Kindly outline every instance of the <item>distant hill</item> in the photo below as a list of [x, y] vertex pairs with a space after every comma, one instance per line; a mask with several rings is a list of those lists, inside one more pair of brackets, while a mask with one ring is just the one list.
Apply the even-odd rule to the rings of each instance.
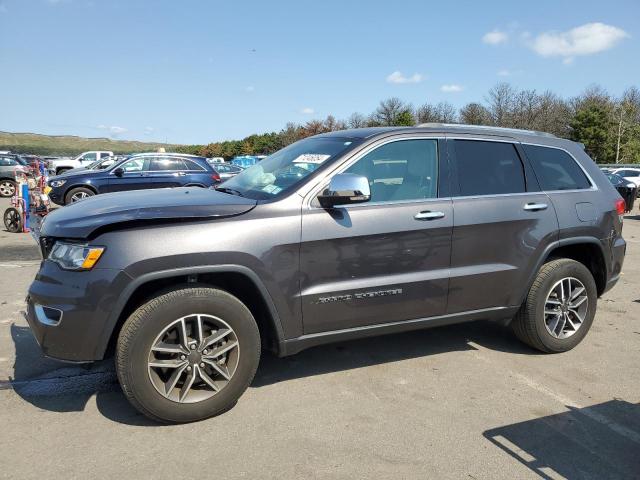
[[107, 138], [87, 138], [75, 136], [54, 136], [29, 133], [20, 133], [0, 132], [0, 150], [9, 150], [20, 153], [30, 153], [44, 155], [76, 155], [85, 151], [94, 150], [101, 150], [112, 151], [117, 154], [155, 151], [162, 146], [168, 151], [188, 151], [190, 146], [180, 145], [173, 145], [125, 140], [115, 140]]

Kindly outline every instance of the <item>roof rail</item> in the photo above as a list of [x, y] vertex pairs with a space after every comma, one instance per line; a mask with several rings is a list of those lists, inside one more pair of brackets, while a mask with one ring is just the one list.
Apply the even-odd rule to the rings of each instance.
[[555, 138], [557, 138], [556, 136], [550, 133], [531, 130], [512, 128], [479, 125], [457, 124], [445, 123], [424, 123], [416, 125], [419, 127], [438, 127], [455, 128], [484, 131], [495, 131], [507, 133], [522, 134]]

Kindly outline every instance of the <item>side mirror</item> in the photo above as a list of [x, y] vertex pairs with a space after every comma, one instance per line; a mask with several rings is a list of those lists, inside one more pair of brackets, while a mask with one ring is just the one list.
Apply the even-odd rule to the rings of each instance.
[[124, 172], [123, 168], [119, 167], [115, 169], [113, 173], [118, 177], [122, 177], [124, 173]]
[[333, 208], [334, 206], [361, 203], [369, 201], [371, 197], [369, 182], [366, 177], [360, 175], [345, 173], [334, 175], [329, 185], [318, 197], [318, 201], [323, 208]]

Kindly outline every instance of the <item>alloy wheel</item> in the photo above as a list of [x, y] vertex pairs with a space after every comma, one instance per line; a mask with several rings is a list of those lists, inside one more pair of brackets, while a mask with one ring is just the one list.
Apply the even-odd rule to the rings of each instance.
[[148, 367], [149, 377], [156, 391], [169, 400], [180, 403], [194, 403], [206, 400], [215, 395], [227, 385], [233, 376], [238, 366], [240, 351], [237, 336], [231, 327], [220, 318], [206, 314], [192, 314], [174, 321], [157, 336], [153, 343], [148, 356]]
[[555, 283], [547, 296], [544, 309], [545, 326], [549, 334], [555, 338], [560, 339], [565, 339], [575, 334], [585, 321], [588, 311], [588, 297], [586, 289], [583, 283], [579, 280], [573, 277], [566, 277]]
[[15, 193], [16, 189], [15, 185], [11, 182], [7, 181], [4, 181], [0, 182], [0, 196], [7, 197], [13, 196]]
[[71, 202], [74, 203], [76, 202], [87, 198], [91, 196], [87, 193], [83, 191], [80, 192], [74, 193], [71, 197]]

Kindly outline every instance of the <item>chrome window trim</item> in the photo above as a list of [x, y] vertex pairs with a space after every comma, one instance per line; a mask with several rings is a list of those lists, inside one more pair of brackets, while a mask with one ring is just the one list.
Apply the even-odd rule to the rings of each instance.
[[[326, 187], [333, 176], [343, 172], [369, 153], [380, 147], [390, 143], [409, 140], [429, 140], [438, 141], [446, 138], [445, 134], [413, 135], [410, 134], [399, 137], [382, 138], [380, 142], [373, 142], [350, 158], [335, 166], [331, 171], [325, 172], [325, 174], [311, 190], [305, 196], [303, 202], [303, 208], [310, 210], [326, 210], [322, 207], [317, 207], [310, 204], [317, 196], [322, 189]], [[339, 208], [362, 208], [366, 206], [394, 205], [398, 204], [415, 203], [422, 203], [426, 201], [443, 200], [451, 199], [449, 198], [436, 197], [432, 198], [405, 200], [400, 200], [385, 202], [363, 202], [362, 204], [344, 205]], [[438, 161], [440, 158], [440, 149], [437, 145]], [[438, 182], [440, 172], [438, 167]]]

